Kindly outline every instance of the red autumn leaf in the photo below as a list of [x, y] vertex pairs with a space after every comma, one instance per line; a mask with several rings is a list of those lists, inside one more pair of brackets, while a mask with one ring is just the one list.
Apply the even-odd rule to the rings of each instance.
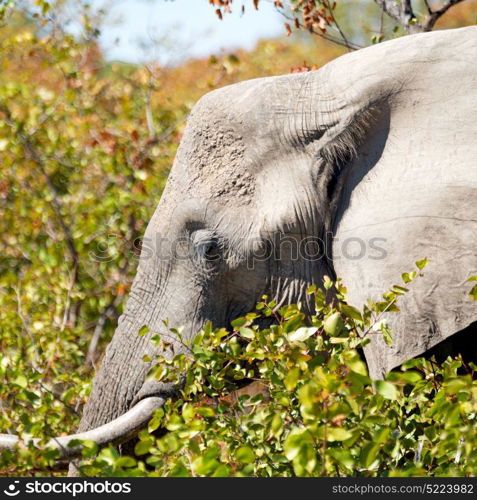
[[116, 296], [124, 296], [127, 292], [127, 287], [125, 284], [122, 284], [118, 285], [115, 292]]
[[132, 140], [136, 142], [138, 141], [139, 135], [137, 131], [138, 130], [133, 130], [130, 135], [131, 135]]
[[318, 19], [318, 21], [316, 24], [318, 25], [319, 29], [323, 31], [323, 32], [326, 31], [327, 23], [328, 25], [326, 18], [320, 16]]
[[291, 70], [291, 73], [296, 73], [307, 72], [318, 69], [316, 65], [314, 65], [310, 66], [306, 61], [304, 61], [302, 66], [293, 67]]

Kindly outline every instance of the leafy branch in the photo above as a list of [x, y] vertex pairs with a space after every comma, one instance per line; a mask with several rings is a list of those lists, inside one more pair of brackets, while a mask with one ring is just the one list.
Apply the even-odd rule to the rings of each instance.
[[411, 34], [422, 32], [431, 31], [440, 17], [444, 15], [449, 9], [464, 0], [449, 0], [440, 7], [434, 10], [431, 7], [428, 0], [425, 0], [425, 5], [427, 10], [427, 14], [423, 20], [419, 21], [413, 10], [411, 0], [375, 0], [376, 4], [388, 15], [395, 21], [403, 27]]
[[[290, 0], [286, 2], [278, 0], [271, 0], [276, 10], [286, 19], [285, 27], [288, 35], [292, 33], [293, 29], [304, 30], [323, 39], [344, 47], [351, 51], [362, 47], [358, 44], [352, 41], [342, 28], [335, 14], [337, 5], [341, 5], [343, 0], [334, 1], [326, 0]], [[439, 19], [453, 7], [465, 0], [448, 0], [437, 8], [432, 8], [428, 0], [424, 0], [427, 13], [423, 16], [418, 16], [414, 11], [411, 0], [374, 0], [376, 4], [381, 10], [385, 14], [401, 27], [409, 34], [431, 31]], [[234, 0], [209, 0], [209, 4], [213, 5], [220, 20], [227, 14], [231, 12]], [[258, 10], [261, 0], [253, 0], [253, 7]], [[381, 26], [379, 41], [383, 39]], [[242, 4], [242, 11], [245, 11], [245, 4]]]

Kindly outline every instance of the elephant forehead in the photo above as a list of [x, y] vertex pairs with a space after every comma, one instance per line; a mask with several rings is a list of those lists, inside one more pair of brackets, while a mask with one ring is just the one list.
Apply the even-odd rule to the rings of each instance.
[[202, 123], [190, 123], [181, 143], [180, 162], [183, 166], [183, 174], [187, 179], [187, 191], [195, 196], [199, 194], [207, 198], [232, 197], [240, 204], [249, 204], [254, 193], [255, 178], [246, 139], [237, 120], [214, 119], [203, 117]]
[[218, 198], [227, 202], [233, 199], [233, 203], [241, 205], [250, 203], [254, 195], [257, 176], [270, 157], [276, 154], [277, 146], [276, 140], [277, 132], [284, 117], [274, 109], [272, 97], [275, 93], [275, 80], [260, 79], [240, 83], [211, 92], [202, 97], [192, 110], [176, 157], [177, 165], [176, 170], [185, 181], [193, 195], [199, 195], [208, 198]]

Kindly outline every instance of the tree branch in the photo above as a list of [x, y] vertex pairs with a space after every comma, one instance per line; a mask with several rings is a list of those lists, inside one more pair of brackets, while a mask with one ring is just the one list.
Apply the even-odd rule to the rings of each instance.
[[388, 15], [405, 28], [410, 34], [417, 33], [424, 31], [422, 26], [417, 20], [412, 9], [411, 0], [375, 0], [376, 4]]
[[21, 301], [22, 301], [20, 290], [18, 288], [14, 288], [17, 298], [17, 313], [22, 323], [23, 328], [26, 333], [30, 339], [31, 345], [34, 351], [36, 360], [32, 360], [32, 365], [36, 372], [42, 373], [44, 371], [39, 368], [41, 362], [41, 357], [36, 343], [33, 335], [29, 327], [27, 320], [24, 315], [22, 309]]
[[[344, 47], [350, 50], [357, 50], [363, 47], [353, 42], [351, 42], [341, 33], [342, 39], [333, 36], [327, 33], [318, 32], [311, 27], [307, 30], [312, 34], [331, 42]], [[283, 15], [281, 16], [294, 24], [295, 18], [288, 15], [282, 10], [276, 7], [275, 8], [280, 15]]]
[[424, 3], [426, 7], [428, 14], [432, 14], [432, 10], [431, 8], [428, 0], [424, 0]]
[[88, 348], [86, 359], [87, 363], [90, 363], [95, 369], [96, 351], [97, 347], [100, 339], [104, 330], [105, 324], [108, 317], [114, 314], [116, 310], [118, 300], [118, 297], [115, 297], [112, 302], [108, 304], [100, 316], [96, 325], [92, 336]]
[[19, 138], [26, 150], [29, 156], [36, 164], [45, 178], [48, 187], [52, 196], [52, 207], [65, 238], [65, 240], [71, 256], [73, 265], [73, 275], [72, 282], [75, 283], [77, 276], [79, 261], [79, 255], [77, 250], [70, 230], [63, 217], [61, 210], [61, 202], [57, 191], [50, 176], [46, 170], [41, 157], [38, 154], [28, 137], [21, 133], [19, 133]]
[[[73, 268], [72, 282], [74, 286], [77, 280], [79, 261], [79, 254], [76, 248], [72, 233], [70, 229], [66, 223], [62, 214], [62, 207], [60, 197], [54, 184], [50, 176], [46, 170], [43, 159], [37, 151], [31, 141], [29, 136], [20, 129], [17, 132], [17, 137], [25, 149], [28, 156], [37, 166], [44, 177], [52, 198], [51, 204], [56, 217], [64, 236], [72, 260]], [[7, 119], [7, 123], [12, 129], [14, 126], [14, 122], [8, 108], [4, 106], [0, 106], [0, 111], [4, 113]]]
[[447, 12], [450, 8], [463, 1], [464, 0], [449, 0], [445, 4], [438, 9], [433, 12], [426, 3], [428, 7], [429, 16], [425, 20], [422, 25], [423, 31], [431, 31], [439, 18]]
[[328, 0], [327, 0], [323, 3], [327, 9], [330, 16], [340, 35], [343, 40], [345, 45], [348, 50], [353, 50], [353, 48], [337, 21], [334, 15], [333, 10]]
[[[89, 344], [87, 353], [86, 360], [94, 369], [97, 355], [96, 351], [105, 327], [107, 318], [112, 318], [117, 321], [118, 313], [118, 307], [122, 299], [120, 295], [116, 295], [104, 309], [97, 322]], [[132, 253], [134, 250], [136, 232], [136, 220], [134, 215], [132, 212], [129, 216], [128, 227], [128, 233], [126, 236], [126, 241], [130, 243]], [[129, 270], [131, 265], [132, 259], [127, 258], [124, 263], [119, 269], [119, 277], [121, 282], [126, 281]]]

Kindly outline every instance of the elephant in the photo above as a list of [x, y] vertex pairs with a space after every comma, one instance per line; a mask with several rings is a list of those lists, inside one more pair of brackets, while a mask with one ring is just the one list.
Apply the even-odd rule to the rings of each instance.
[[[477, 26], [406, 36], [343, 55], [315, 71], [249, 80], [212, 91], [201, 98], [191, 112], [164, 191], [144, 237], [141, 257], [128, 301], [96, 377], [76, 436], [93, 439], [100, 443], [123, 441], [141, 427], [164, 401], [177, 394], [178, 387], [147, 377], [153, 358], [164, 349], [151, 342], [151, 336], [160, 332], [176, 353], [188, 352], [187, 344], [207, 321], [220, 328], [253, 309], [263, 294], [275, 299], [277, 305], [301, 302], [304, 312], [313, 309], [306, 291], [311, 284], [322, 285], [324, 276], [342, 279], [347, 288], [349, 304], [360, 307], [369, 299], [376, 300], [421, 258], [430, 260], [424, 274], [400, 300], [400, 313], [386, 316], [393, 333], [394, 345], [388, 345], [376, 334], [364, 353], [371, 377], [378, 378], [477, 322], [476, 304], [469, 297], [465, 281], [477, 271], [475, 232], [477, 228]], [[184, 327], [182, 340], [163, 325], [166, 318], [173, 327]], [[315, 255], [303, 255], [309, 242], [315, 243]], [[146, 325], [146, 335], [137, 334]]]

